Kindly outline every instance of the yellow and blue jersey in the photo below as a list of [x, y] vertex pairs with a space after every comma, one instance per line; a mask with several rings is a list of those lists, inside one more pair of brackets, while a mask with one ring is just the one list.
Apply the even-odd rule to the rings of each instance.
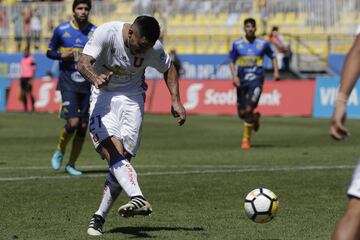
[[253, 42], [250, 42], [246, 39], [240, 39], [233, 42], [229, 55], [229, 59], [236, 65], [237, 69], [237, 74], [241, 81], [251, 81], [257, 78], [263, 79], [264, 77], [263, 59], [265, 55], [272, 59], [275, 58], [275, 54], [272, 50], [269, 42], [264, 40], [260, 38], [256, 38]]
[[95, 30], [96, 27], [90, 23], [85, 30], [81, 30], [73, 23], [73, 19], [72, 21], [65, 22], [59, 25], [54, 31], [52, 37], [48, 46], [48, 56], [53, 59], [60, 59], [60, 55], [70, 49], [74, 52], [74, 60], [60, 61], [59, 68], [60, 66], [60, 73], [58, 86], [58, 90], [70, 90], [76, 92], [88, 92], [90, 88], [90, 83], [87, 81], [77, 72], [76, 67], [79, 56], [90, 37]]

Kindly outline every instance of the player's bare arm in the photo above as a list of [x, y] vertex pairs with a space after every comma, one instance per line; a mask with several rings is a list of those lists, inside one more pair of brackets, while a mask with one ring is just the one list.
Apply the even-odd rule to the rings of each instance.
[[273, 66], [274, 70], [274, 78], [276, 81], [280, 80], [279, 71], [278, 64], [276, 58], [273, 58], [272, 61]]
[[337, 140], [341, 140], [350, 135], [350, 132], [344, 126], [346, 118], [346, 110], [347, 100], [357, 80], [360, 75], [360, 60], [359, 62], [360, 54], [360, 35], [358, 35], [345, 60], [338, 94], [335, 103], [335, 107], [330, 126], [330, 136]]
[[238, 77], [236, 72], [236, 68], [234, 63], [230, 61], [230, 68], [233, 78], [233, 83], [235, 87], [239, 87], [240, 85], [240, 81]]
[[87, 80], [91, 82], [96, 88], [101, 88], [106, 85], [108, 84], [113, 73], [111, 72], [104, 74], [97, 75], [94, 70], [93, 65], [95, 61], [95, 59], [94, 58], [90, 56], [85, 54], [81, 54], [79, 60], [77, 67], [77, 69], [82, 76]]
[[184, 107], [181, 102], [180, 98], [179, 89], [178, 78], [175, 67], [174, 66], [172, 62], [171, 65], [169, 69], [164, 73], [164, 78], [168, 88], [171, 96], [172, 106], [171, 111], [173, 115], [173, 116], [178, 118], [178, 123], [180, 126], [184, 124], [186, 120], [186, 112]]

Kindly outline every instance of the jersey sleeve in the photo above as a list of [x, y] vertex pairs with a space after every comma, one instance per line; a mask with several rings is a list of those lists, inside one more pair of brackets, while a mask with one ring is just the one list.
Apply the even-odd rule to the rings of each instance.
[[95, 59], [99, 56], [102, 50], [110, 39], [108, 28], [107, 29], [106, 25], [102, 25], [97, 28], [96, 29], [86, 44], [84, 48], [82, 53], [83, 53], [92, 57]]
[[229, 52], [229, 60], [234, 63], [235, 63], [237, 59], [239, 56], [239, 54], [236, 48], [236, 45], [234, 41], [232, 45], [232, 46]]
[[165, 52], [161, 43], [158, 40], [154, 46], [154, 50], [151, 55], [150, 66], [155, 68], [157, 70], [162, 73], [166, 72], [170, 67], [171, 63], [171, 59], [169, 55]]
[[360, 26], [359, 24], [356, 30], [356, 35], [360, 35]]
[[276, 56], [275, 57], [275, 52], [272, 50], [270, 42], [265, 42], [264, 51], [265, 55], [267, 55], [270, 59], [274, 59]]
[[61, 32], [59, 27], [55, 28], [55, 29], [51, 38], [48, 46], [48, 50], [52, 51], [56, 51], [60, 48], [61, 42]]

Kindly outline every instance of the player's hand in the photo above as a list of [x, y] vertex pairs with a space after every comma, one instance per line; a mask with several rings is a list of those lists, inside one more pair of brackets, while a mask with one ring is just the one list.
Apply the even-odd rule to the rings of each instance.
[[336, 104], [332, 118], [330, 126], [330, 136], [336, 140], [342, 140], [346, 138], [348, 136], [350, 136], [350, 132], [344, 127], [344, 124], [346, 120], [346, 102], [338, 102], [337, 100]]
[[178, 118], [178, 123], [180, 126], [184, 124], [186, 120], [186, 113], [185, 109], [181, 103], [179, 102], [173, 102], [172, 104], [171, 111], [172, 115], [176, 118]]
[[61, 54], [61, 59], [64, 61], [69, 60], [67, 61], [71, 60], [74, 60], [74, 54], [72, 50], [73, 49], [70, 49], [65, 52]]
[[233, 85], [236, 87], [240, 87], [240, 80], [237, 76], [233, 78]]
[[110, 72], [106, 74], [100, 74], [100, 75], [96, 77], [95, 81], [93, 83], [96, 88], [99, 89], [107, 85], [110, 80], [111, 80], [111, 76], [113, 75], [113, 72]]
[[279, 81], [280, 79], [280, 78], [279, 74], [274, 74], [274, 79], [275, 81]]

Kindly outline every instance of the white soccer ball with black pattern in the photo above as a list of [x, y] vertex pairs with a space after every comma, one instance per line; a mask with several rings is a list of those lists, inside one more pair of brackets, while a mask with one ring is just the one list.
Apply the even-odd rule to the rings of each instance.
[[275, 216], [278, 209], [279, 204], [277, 196], [270, 190], [265, 188], [258, 188], [253, 190], [246, 196], [244, 205], [246, 216], [256, 223], [265, 223], [271, 221]]

